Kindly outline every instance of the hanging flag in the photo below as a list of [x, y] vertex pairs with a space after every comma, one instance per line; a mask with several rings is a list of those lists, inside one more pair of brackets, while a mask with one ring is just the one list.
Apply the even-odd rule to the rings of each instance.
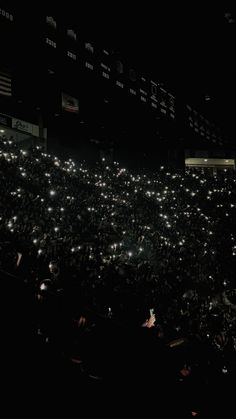
[[0, 71], [0, 95], [11, 97], [12, 95], [12, 86], [11, 75], [8, 73]]
[[79, 104], [78, 99], [75, 98], [65, 93], [62, 93], [62, 109], [69, 112], [74, 113], [79, 113]]

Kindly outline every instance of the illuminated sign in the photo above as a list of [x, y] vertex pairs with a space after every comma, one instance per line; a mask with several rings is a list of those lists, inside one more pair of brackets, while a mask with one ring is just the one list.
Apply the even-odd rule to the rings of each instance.
[[110, 77], [110, 75], [108, 73], [102, 72], [102, 76], [107, 79], [111, 78]]
[[124, 88], [124, 84], [119, 81], [116, 81], [116, 85], [120, 87], [120, 88]]
[[67, 51], [67, 56], [75, 61], [76, 61], [76, 54], [73, 53], [69, 51]]
[[54, 48], [56, 48], [56, 42], [55, 42], [48, 38], [46, 38], [46, 43]]
[[12, 22], [13, 20], [13, 15], [8, 12], [5, 10], [0, 8], [0, 15], [9, 20]]
[[100, 64], [103, 69], [109, 72], [111, 71], [110, 67], [107, 65], [103, 63]]
[[87, 62], [85, 62], [85, 67], [91, 70], [95, 69], [94, 68], [94, 67], [91, 63]]

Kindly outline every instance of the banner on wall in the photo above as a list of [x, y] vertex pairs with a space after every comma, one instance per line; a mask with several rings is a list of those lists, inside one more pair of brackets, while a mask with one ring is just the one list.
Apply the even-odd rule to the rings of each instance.
[[39, 127], [36, 125], [19, 119], [13, 118], [12, 119], [12, 128], [22, 132], [27, 133], [34, 136], [39, 136]]

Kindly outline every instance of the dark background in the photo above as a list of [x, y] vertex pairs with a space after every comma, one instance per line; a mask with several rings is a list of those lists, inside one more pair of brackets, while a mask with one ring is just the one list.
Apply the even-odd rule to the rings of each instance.
[[[193, 5], [186, 7], [173, 7], [173, 5], [162, 7], [158, 4], [136, 4], [128, 10], [122, 3], [116, 4], [102, 10], [99, 8], [75, 12], [75, 5], [67, 10], [66, 18], [77, 25], [85, 32], [89, 33], [93, 39], [99, 40], [118, 49], [131, 60], [138, 64], [138, 68], [142, 69], [152, 76], [161, 81], [187, 103], [191, 104], [209, 118], [234, 136], [235, 132], [234, 118], [235, 114], [235, 61], [234, 57], [235, 45], [235, 14], [233, 10], [218, 6], [211, 8], [201, 5]], [[205, 100], [206, 96], [210, 96], [210, 100]]]

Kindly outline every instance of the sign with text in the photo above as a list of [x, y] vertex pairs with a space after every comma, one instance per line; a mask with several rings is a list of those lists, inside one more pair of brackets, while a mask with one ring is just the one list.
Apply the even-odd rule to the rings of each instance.
[[12, 119], [12, 128], [17, 129], [19, 131], [25, 132], [30, 134], [34, 133], [33, 132], [32, 124], [29, 123], [25, 121], [19, 119], [13, 118]]

